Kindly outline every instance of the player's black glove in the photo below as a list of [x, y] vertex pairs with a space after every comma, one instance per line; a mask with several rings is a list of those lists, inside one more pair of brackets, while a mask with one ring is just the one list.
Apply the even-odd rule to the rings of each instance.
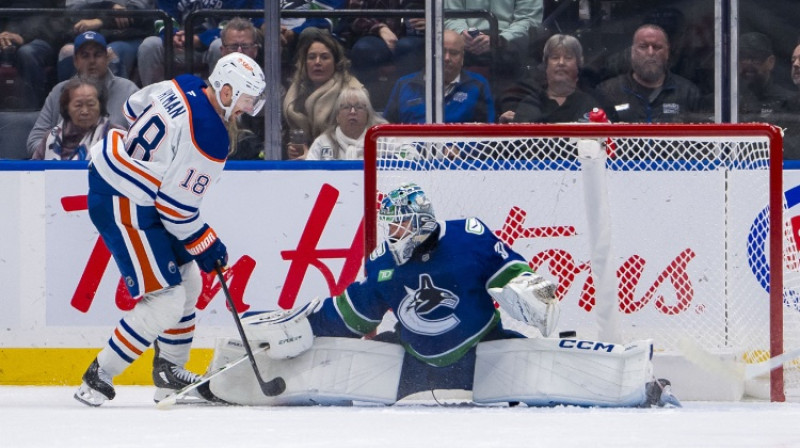
[[217, 236], [213, 229], [205, 223], [202, 228], [194, 234], [183, 241], [184, 245], [187, 250], [194, 258], [201, 270], [207, 273], [215, 272], [214, 271], [218, 261], [223, 267], [227, 265], [228, 256], [226, 247]]

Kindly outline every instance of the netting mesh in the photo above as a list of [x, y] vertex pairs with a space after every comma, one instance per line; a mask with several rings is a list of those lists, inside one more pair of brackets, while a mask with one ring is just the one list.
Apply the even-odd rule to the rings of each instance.
[[[560, 126], [558, 136], [528, 136], [517, 129], [505, 136], [495, 125], [484, 135], [456, 127], [418, 128], [414, 132], [378, 132], [375, 142], [375, 187], [380, 195], [406, 181], [415, 181], [428, 193], [440, 220], [477, 216], [488, 224], [501, 239], [526, 258], [538, 272], [558, 284], [557, 295], [563, 304], [559, 330], [576, 330], [581, 337], [596, 338], [603, 332], [597, 321], [598, 296], [591, 274], [589, 229], [597, 223], [587, 222], [587, 197], [597, 198], [595, 187], [605, 189], [613, 271], [619, 334], [626, 340], [653, 338], [657, 351], [677, 351], [679, 338], [689, 337], [710, 352], [732, 353], [750, 362], [766, 360], [770, 352], [769, 237], [770, 150], [770, 139], [763, 135], [741, 135], [721, 129], [716, 133], [665, 132], [666, 127], [654, 127], [652, 133], [587, 135], [585, 125]], [[784, 350], [800, 347], [800, 298], [792, 288], [800, 286], [800, 258], [790, 220], [784, 217]], [[584, 175], [577, 148], [581, 139], [599, 142], [611, 156], [605, 162], [605, 184], [597, 186]], [[794, 363], [784, 371], [787, 395], [800, 392], [800, 372]], [[542, 127], [532, 127], [528, 135], [535, 135]]]

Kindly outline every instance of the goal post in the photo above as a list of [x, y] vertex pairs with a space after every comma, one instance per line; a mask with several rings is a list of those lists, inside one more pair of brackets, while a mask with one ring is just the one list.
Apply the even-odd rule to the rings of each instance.
[[[562, 304], [561, 330], [577, 330], [579, 337], [592, 339], [604, 332], [598, 326], [599, 297], [615, 297], [620, 337], [626, 340], [653, 338], [657, 353], [676, 353], [681, 338], [687, 337], [711, 353], [733, 354], [739, 361], [758, 362], [800, 346], [800, 290], [800, 237], [788, 216], [783, 189], [781, 129], [767, 124], [589, 124], [505, 125], [478, 124], [378, 125], [366, 132], [364, 165], [365, 245], [369, 253], [377, 243], [377, 204], [382, 194], [407, 181], [415, 181], [430, 195], [438, 220], [475, 216], [485, 221], [501, 239], [525, 257], [536, 271], [558, 284], [557, 295]], [[587, 142], [598, 144], [610, 153], [604, 164], [610, 241], [611, 287], [616, 289], [605, 296], [595, 289], [609, 283], [592, 279], [589, 233], [598, 230], [587, 220], [596, 204], [589, 179], [581, 174], [588, 164], [578, 156], [578, 147]], [[774, 369], [768, 377], [769, 399], [783, 402], [785, 393], [800, 395], [800, 366], [789, 362], [784, 369]]]

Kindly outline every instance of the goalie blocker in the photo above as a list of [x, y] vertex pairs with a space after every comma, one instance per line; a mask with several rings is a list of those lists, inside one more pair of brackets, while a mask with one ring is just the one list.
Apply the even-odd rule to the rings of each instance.
[[[481, 404], [520, 402], [533, 406], [571, 405], [617, 407], [679, 405], [666, 384], [652, 381], [652, 341], [645, 340], [623, 345], [568, 338], [562, 339], [541, 338], [498, 340], [477, 344], [472, 401]], [[211, 381], [210, 388], [215, 395], [229, 403], [245, 405], [351, 405], [354, 401], [389, 405], [396, 402], [406, 352], [399, 344], [349, 338], [318, 337], [311, 348], [294, 358], [278, 360], [261, 353], [256, 356], [259, 369], [268, 377], [280, 376], [286, 380], [286, 391], [277, 397], [267, 397], [260, 393], [251, 369], [239, 364]], [[210, 370], [214, 370], [244, 355], [239, 341], [226, 339], [218, 342]]]

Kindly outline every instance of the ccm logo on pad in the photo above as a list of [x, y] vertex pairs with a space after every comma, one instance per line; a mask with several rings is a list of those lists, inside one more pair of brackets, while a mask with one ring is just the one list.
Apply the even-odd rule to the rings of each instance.
[[281, 345], [297, 341], [298, 340], [302, 339], [302, 336], [295, 336], [297, 337], [292, 337], [280, 340], [277, 345]]
[[569, 339], [563, 339], [559, 341], [559, 347], [569, 349], [576, 349], [598, 351], [602, 351], [611, 352], [615, 345], [610, 343], [606, 343], [593, 341]]

